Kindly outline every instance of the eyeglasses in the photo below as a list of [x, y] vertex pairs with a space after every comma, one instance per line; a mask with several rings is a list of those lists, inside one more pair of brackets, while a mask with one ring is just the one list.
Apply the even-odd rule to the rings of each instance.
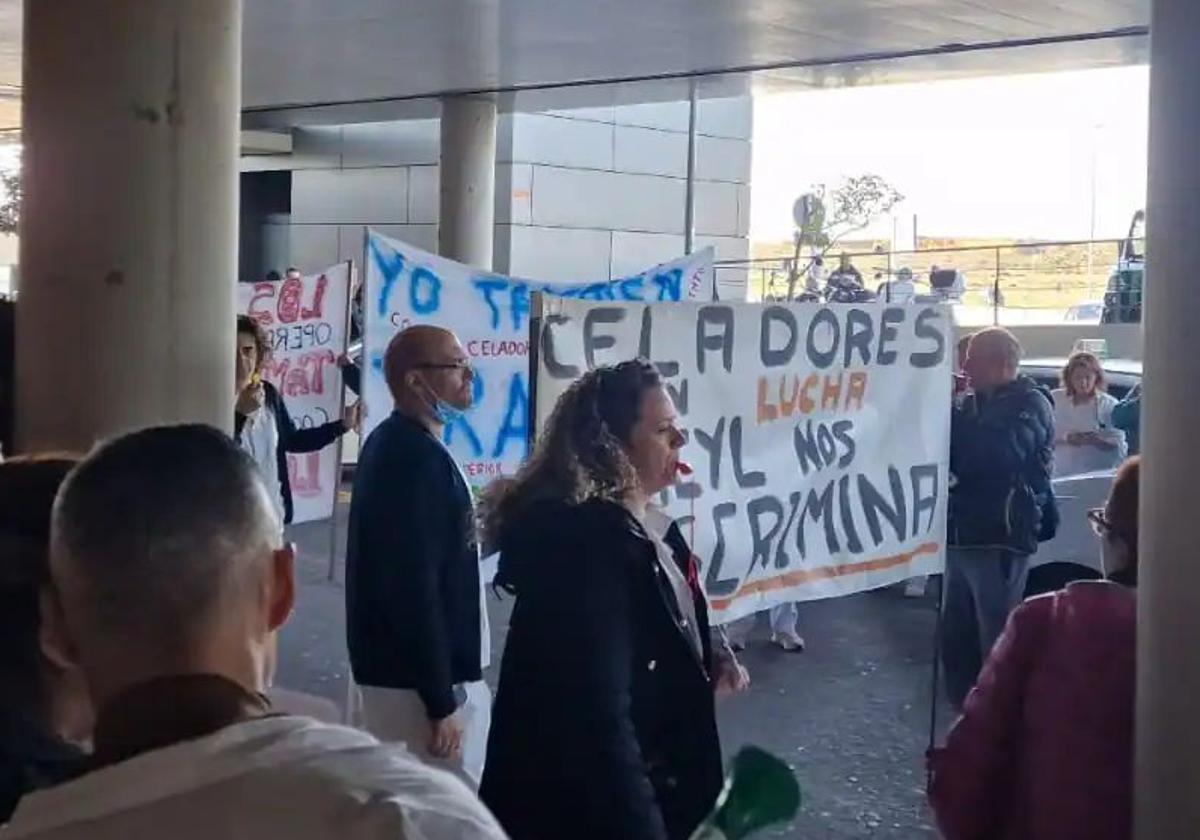
[[471, 362], [464, 360], [460, 360], [452, 363], [424, 363], [413, 365], [416, 369], [437, 370], [468, 371], [472, 369]]
[[1107, 538], [1112, 531], [1112, 526], [1106, 516], [1104, 508], [1094, 508], [1087, 511], [1087, 518], [1092, 528], [1096, 535], [1102, 538]]

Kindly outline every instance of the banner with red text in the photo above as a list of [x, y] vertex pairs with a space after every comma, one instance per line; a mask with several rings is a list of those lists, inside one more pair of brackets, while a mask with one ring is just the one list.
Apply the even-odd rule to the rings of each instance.
[[842, 596], [942, 570], [947, 504], [953, 334], [949, 309], [935, 306], [682, 303], [666, 306], [547, 299], [539, 338], [536, 404], [539, 431], [561, 392], [589, 366], [614, 363], [639, 356], [655, 362], [674, 401], [686, 443], [681, 455], [695, 470], [658, 500], [675, 516], [697, 555], [715, 620], [723, 623], [779, 603]]
[[714, 250], [710, 248], [625, 278], [591, 283], [543, 283], [481, 271], [368, 230], [366, 245], [363, 375], [367, 415], [363, 423], [365, 436], [391, 412], [392, 400], [382, 373], [382, 357], [391, 338], [408, 324], [434, 324], [452, 330], [460, 339], [474, 368], [475, 405], [445, 428], [445, 440], [472, 486], [480, 489], [497, 476], [514, 473], [527, 454], [529, 438], [528, 344], [531, 295], [535, 293], [595, 300], [640, 300], [653, 301], [712, 300]]
[[[347, 349], [347, 318], [353, 267], [349, 261], [301, 278], [238, 284], [238, 312], [253, 316], [266, 332], [271, 350], [263, 371], [264, 378], [278, 389], [297, 428], [311, 428], [340, 419], [344, 403], [342, 375], [336, 361]], [[339, 445], [334, 443], [317, 453], [288, 454], [287, 460], [294, 505], [293, 523], [326, 519], [332, 515], [339, 483]]]

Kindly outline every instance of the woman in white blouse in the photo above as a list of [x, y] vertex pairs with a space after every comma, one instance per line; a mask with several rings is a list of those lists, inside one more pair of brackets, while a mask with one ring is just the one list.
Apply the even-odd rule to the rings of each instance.
[[1053, 392], [1056, 438], [1054, 476], [1064, 476], [1115, 468], [1126, 458], [1127, 446], [1124, 432], [1113, 426], [1112, 412], [1118, 401], [1106, 393], [1104, 373], [1097, 356], [1086, 352], [1076, 352], [1069, 358], [1062, 372], [1062, 387]]

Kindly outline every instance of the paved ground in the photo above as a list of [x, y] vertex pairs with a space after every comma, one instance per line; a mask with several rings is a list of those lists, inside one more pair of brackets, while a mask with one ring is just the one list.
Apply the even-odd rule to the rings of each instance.
[[[801, 817], [794, 826], [771, 836], [811, 840], [936, 838], [924, 800], [924, 756], [929, 730], [934, 602], [904, 598], [897, 589], [891, 589], [835, 600], [802, 605], [801, 628], [810, 648], [803, 654], [786, 654], [767, 644], [765, 623], [758, 626], [743, 657], [754, 682], [749, 693], [721, 701], [718, 711], [727, 755], [748, 742], [768, 748], [794, 765], [806, 797]], [[282, 636], [279, 684], [344, 703], [347, 673], [340, 555], [334, 582], [327, 582], [330, 536], [328, 524], [298, 526], [292, 535], [300, 548], [300, 595], [297, 613]], [[498, 664], [510, 603], [490, 600], [495, 659]], [[939, 729], [944, 727], [949, 712], [941, 708]], [[494, 685], [495, 667], [486, 675]]]

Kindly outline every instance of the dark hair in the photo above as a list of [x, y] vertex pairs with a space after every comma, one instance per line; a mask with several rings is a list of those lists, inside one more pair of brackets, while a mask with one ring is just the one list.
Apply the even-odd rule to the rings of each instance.
[[533, 453], [512, 480], [498, 484], [485, 494], [483, 518], [484, 543], [498, 546], [505, 523], [513, 521], [535, 502], [553, 499], [575, 504], [597, 498], [620, 502], [637, 486], [637, 475], [625, 452], [633, 427], [639, 419], [641, 399], [645, 391], [662, 386], [662, 378], [654, 366], [640, 359], [595, 368], [579, 378], [560, 396], [538, 439]]
[[1074, 353], [1070, 356], [1061, 372], [1061, 383], [1068, 396], [1073, 398], [1077, 395], [1071, 380], [1073, 374], [1076, 369], [1085, 365], [1091, 367], [1096, 377], [1095, 391], [1106, 391], [1106, 380], [1103, 368], [1098, 358], [1090, 352], [1080, 351]]
[[44, 662], [40, 647], [40, 595], [49, 578], [48, 558], [52, 507], [60, 486], [77, 461], [68, 455], [48, 455], [13, 459], [0, 464], [0, 687], [0, 704], [40, 721], [44, 720], [47, 708], [43, 678]]
[[253, 317], [246, 315], [237, 315], [237, 335], [251, 335], [255, 342], [257, 354], [257, 363], [256, 370], [260, 370], [270, 354], [270, 348], [266, 333], [258, 322]]
[[120, 437], [99, 447], [78, 466], [62, 487], [54, 516], [53, 550], [66, 569], [64, 581], [56, 580], [67, 616], [78, 615], [95, 645], [125, 646], [149, 657], [176, 657], [189, 650], [196, 633], [243, 570], [241, 560], [269, 544], [275, 548], [282, 533], [254, 462], [223, 432], [201, 424], [151, 428]]
[[281, 274], [276, 270], [268, 271], [265, 277], [266, 282], [277, 282], [282, 279]]

